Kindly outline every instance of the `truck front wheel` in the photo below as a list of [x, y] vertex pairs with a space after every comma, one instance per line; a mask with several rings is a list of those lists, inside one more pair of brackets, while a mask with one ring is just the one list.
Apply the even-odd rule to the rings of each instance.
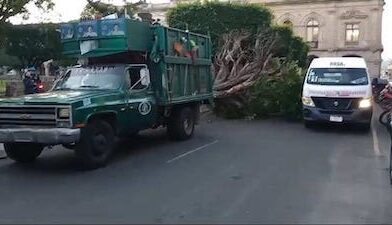
[[36, 158], [40, 155], [43, 150], [44, 146], [38, 144], [22, 143], [5, 143], [4, 145], [4, 149], [8, 157], [13, 160], [18, 162], [25, 163], [29, 163], [35, 161]]
[[167, 131], [170, 138], [174, 140], [186, 140], [192, 137], [193, 136], [196, 120], [194, 111], [190, 108], [189, 107], [185, 107], [174, 111], [171, 116], [167, 127]]
[[75, 148], [75, 152], [76, 156], [83, 165], [88, 169], [94, 169], [105, 166], [109, 160], [113, 152], [114, 146], [114, 138], [115, 138], [112, 126], [105, 121], [101, 120], [95, 120], [88, 124], [82, 131], [81, 136], [81, 140], [76, 144]]

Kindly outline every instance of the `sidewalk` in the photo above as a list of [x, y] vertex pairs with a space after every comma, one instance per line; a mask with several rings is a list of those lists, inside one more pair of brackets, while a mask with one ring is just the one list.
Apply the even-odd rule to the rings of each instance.
[[4, 153], [4, 148], [3, 144], [0, 144], [0, 159], [3, 159], [7, 157], [5, 151]]

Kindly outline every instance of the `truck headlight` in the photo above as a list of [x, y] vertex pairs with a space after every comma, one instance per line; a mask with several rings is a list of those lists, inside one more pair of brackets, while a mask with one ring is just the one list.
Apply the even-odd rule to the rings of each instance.
[[68, 108], [62, 108], [58, 109], [58, 117], [62, 119], [68, 119], [70, 116], [70, 109]]
[[311, 97], [302, 97], [302, 101], [303, 105], [313, 107], [315, 107], [315, 105]]
[[371, 98], [365, 98], [367, 99], [362, 99], [359, 103], [359, 108], [369, 108], [373, 105], [372, 104]]

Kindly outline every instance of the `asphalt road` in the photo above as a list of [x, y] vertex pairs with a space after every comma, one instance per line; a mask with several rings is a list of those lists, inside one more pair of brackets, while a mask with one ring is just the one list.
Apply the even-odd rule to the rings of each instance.
[[0, 223], [141, 223], [392, 223], [392, 188], [389, 183], [387, 168], [389, 141], [386, 132], [376, 123], [372, 132], [367, 133], [344, 127], [332, 127], [307, 130], [300, 124], [278, 120], [254, 121], [230, 121], [206, 117], [198, 128], [194, 138], [190, 141], [177, 143], [167, 140], [163, 131], [145, 132], [136, 140], [121, 141], [119, 152], [108, 167], [93, 171], [81, 171], [74, 160], [72, 152], [59, 148], [44, 153], [35, 164], [27, 166], [18, 165], [7, 159], [0, 160]]

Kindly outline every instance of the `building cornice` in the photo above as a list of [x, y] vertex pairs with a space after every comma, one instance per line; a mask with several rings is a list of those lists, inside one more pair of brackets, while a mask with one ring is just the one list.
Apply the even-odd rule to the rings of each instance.
[[[321, 3], [319, 4], [332, 3], [344, 3], [347, 1], [343, 0], [282, 0], [278, 1], [272, 2], [267, 2], [261, 3], [267, 6], [286, 5], [297, 5], [310, 4], [314, 4]], [[369, 2], [369, 0], [350, 0], [350, 2]], [[380, 5], [384, 5], [385, 3], [385, 1], [381, 1], [384, 3]], [[253, 2], [252, 0], [249, 2], [256, 3], [258, 2]]]

